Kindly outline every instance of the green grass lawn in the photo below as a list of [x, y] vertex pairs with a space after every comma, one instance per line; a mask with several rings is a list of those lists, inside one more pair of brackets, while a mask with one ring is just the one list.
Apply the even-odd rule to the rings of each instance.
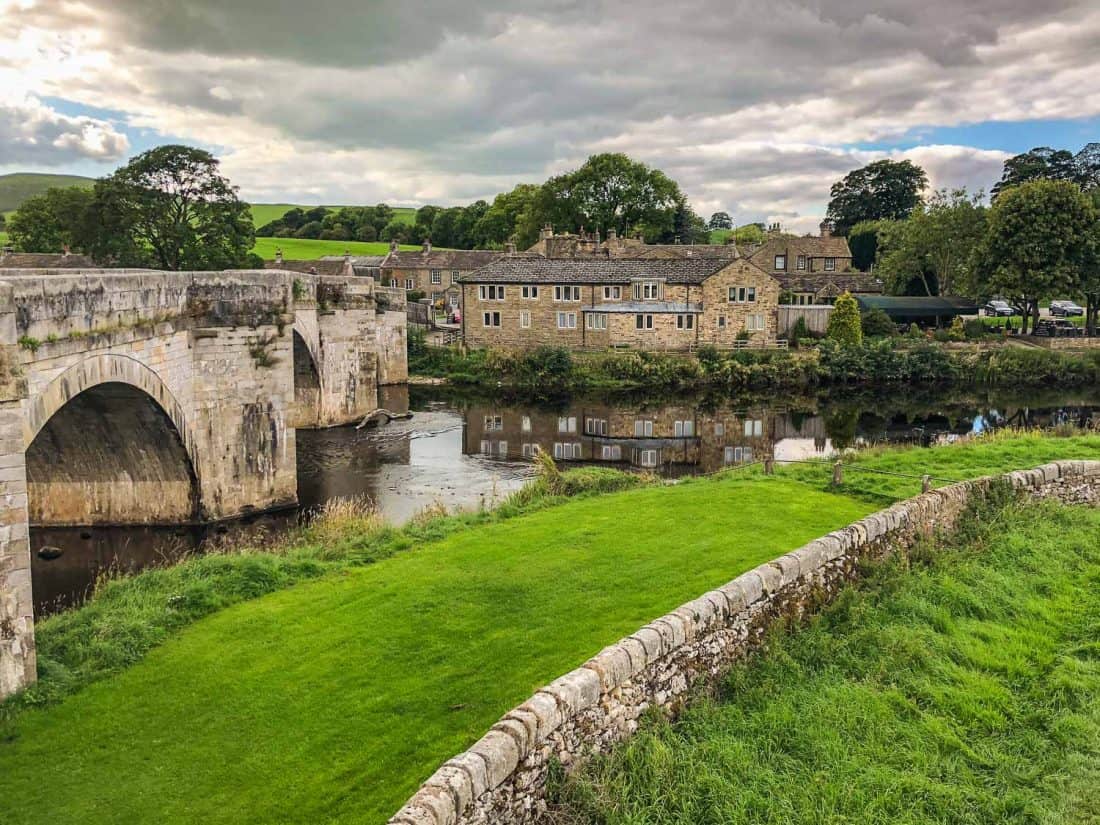
[[464, 533], [384, 561], [231, 608], [190, 627], [135, 666], [47, 710], [25, 712], [15, 722], [16, 739], [0, 745], [0, 792], [7, 822], [384, 822], [440, 762], [474, 742], [500, 715], [539, 687], [658, 615], [754, 566], [863, 515], [872, 507], [842, 496], [813, 491], [794, 481], [726, 479], [647, 488], [574, 502]]
[[[346, 252], [356, 255], [386, 255], [389, 251], [389, 242], [363, 242], [281, 238], [257, 238], [252, 251], [267, 260], [273, 260], [277, 250], [281, 249], [286, 260], [311, 260], [330, 255], [342, 255]], [[400, 249], [415, 250], [421, 247], [402, 245]]]
[[1033, 504], [1000, 515], [985, 536], [961, 547], [952, 547], [924, 568], [883, 570], [858, 591], [850, 591], [806, 631], [777, 639], [766, 655], [732, 671], [721, 703], [697, 703], [675, 724], [655, 722], [609, 757], [592, 762], [564, 791], [567, 808], [555, 822], [612, 825], [787, 825], [791, 823], [864, 823], [868, 825], [1100, 823], [1100, 510]]

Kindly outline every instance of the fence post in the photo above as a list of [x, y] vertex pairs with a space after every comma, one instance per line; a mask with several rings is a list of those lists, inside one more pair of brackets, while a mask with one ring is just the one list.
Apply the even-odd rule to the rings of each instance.
[[838, 459], [833, 466], [833, 471], [832, 484], [835, 486], [840, 486], [843, 482], [843, 477], [842, 462]]
[[932, 490], [932, 486], [931, 475], [926, 474], [922, 476], [922, 493], [926, 493]]
[[774, 458], [770, 457], [764, 458], [764, 475], [774, 475]]

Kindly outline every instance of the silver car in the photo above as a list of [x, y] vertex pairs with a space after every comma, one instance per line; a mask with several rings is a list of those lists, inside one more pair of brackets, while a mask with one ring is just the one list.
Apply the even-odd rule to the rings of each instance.
[[1051, 316], [1058, 317], [1084, 316], [1085, 312], [1084, 308], [1070, 300], [1058, 300], [1051, 302], [1049, 310]]

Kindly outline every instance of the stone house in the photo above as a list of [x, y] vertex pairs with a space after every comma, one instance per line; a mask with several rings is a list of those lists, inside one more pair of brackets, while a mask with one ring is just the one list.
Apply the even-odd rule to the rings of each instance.
[[349, 277], [357, 275], [349, 259], [345, 257], [333, 258], [334, 257], [310, 260], [284, 260], [280, 250], [273, 261], [265, 261], [265, 269], [296, 272], [304, 274], [332, 277]]
[[777, 225], [771, 228], [768, 239], [748, 256], [752, 262], [771, 275], [780, 283], [784, 302], [799, 305], [832, 303], [836, 297], [846, 291], [853, 293], [882, 293], [882, 284], [871, 276], [853, 269], [852, 254], [845, 238], [833, 235], [828, 222], [822, 222], [819, 236], [788, 236], [779, 234]]
[[421, 292], [435, 301], [444, 301], [457, 307], [461, 292], [458, 282], [461, 277], [482, 267], [501, 256], [502, 252], [494, 250], [433, 250], [430, 241], [425, 241], [420, 251], [400, 251], [395, 243], [391, 244], [390, 251], [380, 264], [381, 282], [385, 285]]
[[9, 269], [85, 269], [96, 268], [97, 264], [88, 256], [69, 252], [55, 253], [19, 253], [6, 248], [0, 251], [0, 268]]
[[539, 240], [525, 252], [549, 258], [620, 258], [653, 259], [692, 258], [697, 257], [731, 259], [740, 257], [735, 244], [648, 244], [640, 238], [621, 238], [614, 229], [610, 230], [606, 239], [602, 240], [598, 233], [554, 233], [553, 228], [547, 224], [540, 232]]
[[627, 348], [685, 350], [704, 344], [726, 347], [772, 344], [776, 339], [777, 307], [780, 289], [779, 282], [746, 259], [696, 258], [648, 259], [620, 258], [549, 258], [525, 253], [506, 255], [461, 278], [464, 340], [468, 346], [520, 349], [549, 344], [577, 349]]

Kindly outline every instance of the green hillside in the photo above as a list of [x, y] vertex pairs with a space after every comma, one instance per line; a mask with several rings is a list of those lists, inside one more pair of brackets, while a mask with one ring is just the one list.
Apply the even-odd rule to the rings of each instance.
[[49, 188], [77, 186], [91, 188], [95, 179], [79, 176], [30, 173], [14, 173], [0, 176], [0, 212], [6, 213], [16, 210], [26, 199], [42, 194]]
[[[290, 209], [299, 208], [307, 210], [316, 207], [312, 205], [281, 203], [253, 203], [251, 207], [254, 225], [258, 228], [280, 218]], [[412, 207], [392, 207], [397, 221], [410, 225], [415, 224], [415, 215], [416, 209]], [[335, 210], [342, 208], [341, 206], [328, 205], [324, 208]]]

